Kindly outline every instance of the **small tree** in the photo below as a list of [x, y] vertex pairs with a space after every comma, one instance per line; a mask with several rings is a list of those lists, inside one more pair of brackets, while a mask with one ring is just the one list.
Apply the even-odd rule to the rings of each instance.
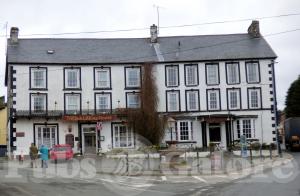
[[300, 117], [300, 75], [299, 75], [297, 80], [296, 80], [293, 82], [288, 90], [285, 103], [286, 105], [285, 111], [286, 115], [287, 118], [292, 117]]

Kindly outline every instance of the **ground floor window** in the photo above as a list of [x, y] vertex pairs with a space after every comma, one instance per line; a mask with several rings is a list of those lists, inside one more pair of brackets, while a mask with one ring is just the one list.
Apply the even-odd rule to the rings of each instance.
[[132, 130], [130, 130], [127, 126], [123, 125], [114, 125], [113, 128], [113, 143], [115, 148], [124, 148], [133, 147], [133, 143], [134, 137], [133, 139], [133, 134]]
[[35, 128], [35, 142], [38, 147], [39, 148], [40, 148], [42, 144], [43, 144], [49, 148], [52, 148], [53, 146], [53, 145], [57, 144], [57, 126], [47, 125], [36, 125]]
[[177, 137], [178, 141], [189, 141], [193, 140], [192, 133], [192, 122], [190, 121], [177, 121], [175, 124], [175, 128], [177, 131], [178, 139]]
[[247, 139], [248, 138], [255, 138], [255, 120], [253, 119], [239, 119], [241, 120], [237, 120], [236, 123], [237, 136], [239, 139], [241, 135], [245, 135]]

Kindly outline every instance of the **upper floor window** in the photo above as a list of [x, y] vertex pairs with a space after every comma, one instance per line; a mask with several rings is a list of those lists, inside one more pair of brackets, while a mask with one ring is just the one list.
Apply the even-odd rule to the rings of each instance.
[[178, 65], [166, 65], [165, 69], [166, 71], [166, 86], [168, 87], [172, 87], [179, 86], [179, 69]]
[[46, 112], [47, 108], [47, 94], [37, 93], [35, 94], [31, 94], [30, 99], [31, 97], [31, 107], [30, 109], [32, 113], [42, 113]]
[[111, 108], [111, 94], [109, 93], [96, 93], [95, 96], [96, 100], [95, 101], [96, 113], [104, 113], [108, 112]]
[[226, 63], [226, 71], [227, 83], [230, 84], [236, 84], [240, 83], [240, 77], [239, 68], [239, 64], [237, 63]]
[[33, 89], [46, 89], [47, 87], [47, 68], [45, 67], [30, 67], [30, 88]]
[[132, 92], [128, 92], [127, 94], [126, 92], [126, 96], [127, 104], [126, 102], [127, 108], [140, 108], [140, 93]]
[[68, 114], [77, 114], [81, 113], [81, 94], [65, 94], [65, 113]]
[[126, 88], [139, 88], [141, 84], [141, 68], [139, 67], [125, 67], [125, 74]]
[[199, 91], [197, 90], [188, 90], [190, 91], [186, 91], [186, 110], [189, 111], [198, 111], [199, 109]]
[[166, 98], [167, 104], [166, 102], [167, 107], [167, 111], [172, 112], [180, 111], [180, 95], [179, 91], [167, 91], [166, 94], [167, 97]]
[[80, 79], [81, 72], [80, 68], [65, 68], [64, 71], [64, 82], [65, 86], [63, 86], [67, 89], [80, 89], [81, 87], [81, 77]]
[[219, 65], [217, 64], [207, 64], [205, 65], [206, 69], [206, 81], [207, 85], [218, 85], [219, 83]]
[[198, 85], [198, 65], [196, 64], [193, 64], [189, 65], [185, 65], [185, 85], [188, 86], [194, 86]]
[[248, 105], [249, 109], [254, 109], [261, 108], [261, 89], [259, 88], [254, 88], [250, 89], [249, 87], [248, 92]]
[[254, 138], [255, 136], [255, 123], [254, 119], [243, 119], [241, 120], [237, 120], [236, 122], [237, 136], [239, 139], [241, 135], [245, 135], [247, 139], [248, 138]]
[[219, 89], [209, 89], [211, 90], [207, 90], [207, 102], [208, 110], [220, 110], [220, 93]]
[[228, 108], [229, 110], [233, 110], [240, 109], [240, 89], [227, 89], [227, 96]]
[[260, 82], [260, 78], [259, 63], [257, 62], [246, 62], [246, 72], [247, 82], [250, 83], [258, 83]]
[[106, 67], [104, 68], [94, 68], [94, 78], [95, 84], [94, 84], [96, 89], [104, 89], [111, 88], [111, 79], [110, 68]]

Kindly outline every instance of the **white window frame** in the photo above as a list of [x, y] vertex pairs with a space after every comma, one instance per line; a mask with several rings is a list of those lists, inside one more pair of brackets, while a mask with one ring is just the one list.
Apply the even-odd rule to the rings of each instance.
[[[65, 88], [68, 89], [80, 89], [81, 87], [80, 81], [81, 82], [80, 76], [81, 78], [80, 73], [80, 68], [66, 68], [64, 69], [65, 79]], [[75, 72], [75, 76], [76, 78], [75, 77], [76, 82], [71, 82], [71, 78], [69, 78], [69, 72]], [[70, 85], [71, 83], [75, 83], [74, 85]]]
[[198, 65], [196, 64], [189, 64], [185, 65], [185, 80], [186, 86], [197, 86], [198, 84]]
[[236, 120], [235, 124], [236, 130], [236, 137], [239, 138], [240, 138], [241, 135], [245, 135], [247, 139], [252, 139], [256, 137], [255, 134], [255, 119], [247, 118], [244, 118]]
[[239, 84], [240, 82], [240, 71], [239, 64], [238, 62], [235, 62], [231, 63], [226, 63], [226, 72], [227, 80], [227, 84]]
[[[228, 92], [227, 96], [228, 100], [228, 109], [231, 110], [236, 110], [240, 109], [241, 106], [240, 101], [241, 103], [240, 94], [240, 89], [227, 89], [227, 94]], [[236, 98], [234, 99], [233, 100], [232, 93], [236, 94]], [[233, 102], [236, 102], [234, 103], [235, 107], [233, 107]]]
[[[57, 131], [58, 129], [56, 125], [35, 125], [35, 143], [38, 148], [40, 148], [42, 144], [46, 145], [48, 148], [52, 148], [53, 146], [57, 144]], [[49, 137], [50, 138], [46, 140], [45, 138], [45, 134], [46, 136], [48, 135]], [[47, 134], [48, 132], [49, 134]]]
[[219, 83], [219, 64], [207, 64], [205, 65], [206, 67], [206, 81], [207, 85], [218, 85]]
[[[208, 110], [212, 110], [210, 111], [216, 110], [220, 110], [221, 106], [220, 105], [220, 91], [215, 89], [208, 89], [207, 92], [207, 104]], [[211, 100], [212, 98], [211, 94], [213, 93], [216, 93], [216, 100]], [[215, 104], [213, 104], [214, 105], [217, 107], [212, 107], [212, 103], [212, 101], [216, 101]]]
[[[193, 130], [192, 132], [193, 128], [193, 123], [191, 121], [183, 120], [181, 121], [176, 121], [176, 126], [175, 126], [177, 129], [177, 137], [178, 141], [192, 141], [193, 139]], [[183, 130], [182, 128], [185, 128], [183, 127], [187, 128], [187, 130]], [[188, 134], [183, 134], [183, 132], [185, 132]], [[183, 137], [187, 137], [188, 138], [183, 138]], [[186, 125], [188, 126], [184, 126], [184, 124]]]
[[[139, 88], [141, 84], [141, 67], [125, 67], [126, 83], [126, 88]], [[135, 74], [134, 75], [136, 76], [133, 78], [131, 78], [131, 72]], [[135, 73], [133, 72], [137, 72]]]
[[[47, 68], [45, 67], [31, 67], [30, 70], [30, 75], [31, 79], [30, 84], [31, 84], [30, 88], [33, 89], [46, 89], [47, 87]], [[39, 76], [41, 76], [41, 78], [36, 78], [37, 75], [34, 73], [43, 73]], [[37, 84], [37, 80], [41, 80], [41, 84], [39, 85]]]
[[[47, 94], [43, 94], [39, 93], [40, 94], [34, 93], [36, 94], [31, 94], [31, 113], [45, 113], [47, 109]], [[40, 99], [41, 98], [43, 99], [41, 103], [43, 103], [41, 109], [38, 109], [37, 111], [36, 106], [37, 108], [36, 104], [37, 99]]]
[[166, 71], [166, 86], [169, 87], [174, 87], [179, 86], [179, 66], [177, 65], [166, 65], [165, 69]]
[[[95, 101], [96, 113], [106, 113], [110, 111], [111, 109], [111, 94], [109, 93], [96, 93], [95, 97], [96, 99]], [[100, 99], [102, 99], [105, 98], [106, 100], [106, 104], [104, 105], [105, 104], [100, 104]]]
[[246, 71], [247, 83], [258, 83], [260, 82], [260, 78], [259, 63], [257, 62], [246, 62]]
[[[186, 92], [186, 97], [187, 111], [199, 111], [199, 91], [197, 90], [189, 90], [187, 91]], [[190, 107], [192, 106], [191, 101], [191, 94], [195, 95], [195, 106], [194, 108]]]
[[[166, 97], [167, 103], [166, 102], [167, 107], [167, 111], [170, 112], [175, 112], [180, 111], [180, 95], [179, 91], [167, 91], [167, 99]], [[173, 101], [175, 105], [173, 106], [170, 105], [172, 104], [174, 104], [170, 102]], [[171, 98], [174, 98], [174, 100], [171, 100]]]
[[[111, 79], [110, 68], [95, 68], [95, 72], [94, 76], [95, 80], [95, 88], [98, 89], [107, 89], [111, 88]], [[104, 74], [106, 78], [101, 77], [101, 74], [99, 73], [104, 73]]]
[[140, 93], [138, 92], [127, 92], [126, 95], [126, 99], [127, 103], [126, 104], [127, 108], [140, 108], [141, 105], [140, 100]]
[[[248, 105], [249, 109], [258, 109], [262, 107], [261, 104], [261, 89], [259, 88], [248, 88]], [[256, 92], [256, 97], [254, 100], [254, 94], [251, 94]], [[256, 101], [255, 102], [255, 100], [256, 98]], [[258, 103], [254, 103], [256, 102], [257, 102]]]
[[[65, 110], [66, 114], [79, 114], [81, 111], [81, 95], [79, 94], [65, 94]], [[71, 105], [77, 106], [77, 107], [73, 109], [74, 108], [70, 109], [69, 106], [70, 108], [70, 99], [71, 97], [76, 98], [77, 98], [77, 102], [76, 105], [74, 104]]]
[[[118, 124], [114, 124], [113, 127], [113, 147], [116, 148], [133, 148], [134, 146], [134, 135], [133, 131], [126, 126], [127, 125]], [[126, 142], [125, 145], [121, 145], [121, 136], [120, 131], [121, 133], [121, 128], [124, 129], [125, 129], [125, 140], [123, 137], [123, 141]]]

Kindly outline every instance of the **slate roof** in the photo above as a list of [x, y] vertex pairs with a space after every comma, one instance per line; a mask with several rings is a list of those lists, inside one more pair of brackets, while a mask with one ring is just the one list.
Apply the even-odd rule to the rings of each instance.
[[[149, 38], [97, 39], [48, 39], [19, 39], [18, 45], [12, 45], [8, 44], [7, 55], [7, 63], [44, 63], [71, 64], [116, 63], [139, 63], [147, 61], [151, 62], [155, 62], [159, 61], [153, 44], [151, 44]], [[225, 35], [208, 35], [188, 36], [158, 37], [158, 44], [163, 61], [168, 62], [208, 61], [219, 60], [245, 59], [276, 58], [277, 56], [263, 37], [257, 38], [253, 38], [246, 34], [229, 34]], [[54, 50], [54, 54], [48, 54], [47, 50]]]

